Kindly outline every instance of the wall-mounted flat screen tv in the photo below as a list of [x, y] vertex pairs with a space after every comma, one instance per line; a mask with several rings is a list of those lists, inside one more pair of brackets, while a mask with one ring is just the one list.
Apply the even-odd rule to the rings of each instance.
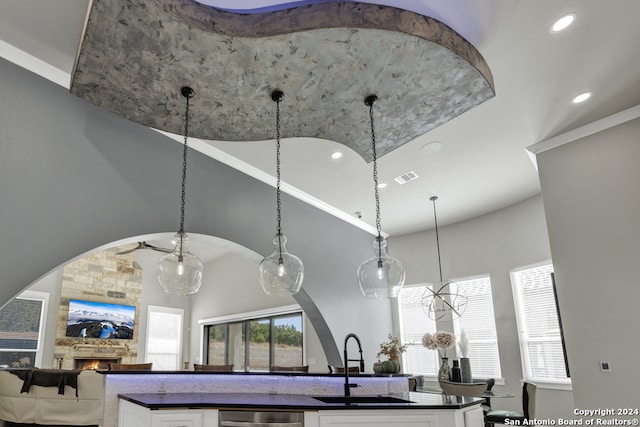
[[66, 332], [66, 337], [110, 339], [133, 339], [135, 312], [135, 306], [117, 304], [82, 300], [71, 299], [69, 303], [69, 309], [67, 321]]

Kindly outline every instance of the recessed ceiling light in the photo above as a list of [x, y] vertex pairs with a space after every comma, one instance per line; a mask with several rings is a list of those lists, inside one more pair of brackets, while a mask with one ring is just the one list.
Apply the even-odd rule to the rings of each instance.
[[427, 143], [421, 147], [421, 152], [424, 154], [434, 153], [440, 151], [442, 148], [442, 143], [438, 141], [434, 141]]
[[582, 103], [588, 100], [592, 95], [592, 93], [590, 92], [585, 92], [583, 93], [582, 93], [573, 98], [572, 102], [573, 104], [577, 104]]
[[343, 155], [343, 153], [339, 151], [336, 151], [331, 154], [331, 158], [335, 160], [338, 159], [340, 159]]
[[556, 20], [553, 24], [550, 30], [552, 33], [556, 33], [562, 31], [571, 25], [574, 21], [576, 17], [576, 13], [569, 13]]
[[385, 183], [379, 183], [378, 186], [379, 189], [382, 189], [387, 187], [387, 184]]

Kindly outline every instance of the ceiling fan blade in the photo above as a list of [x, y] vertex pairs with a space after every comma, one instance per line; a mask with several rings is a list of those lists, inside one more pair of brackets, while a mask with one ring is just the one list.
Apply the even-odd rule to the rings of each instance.
[[169, 253], [174, 251], [171, 249], [163, 248], [152, 245], [149, 244], [145, 242], [141, 242], [141, 246], [143, 246], [139, 249], [151, 249], [157, 251]]
[[122, 255], [131, 253], [137, 250], [144, 249], [149, 249], [157, 251], [169, 253], [173, 251], [172, 249], [168, 249], [155, 246], [149, 244], [143, 241], [137, 243], [137, 246], [131, 249], [119, 252], [114, 255]]
[[139, 249], [143, 249], [144, 248], [143, 244], [145, 243], [143, 242], [138, 242], [136, 247], [135, 247], [131, 249], [119, 252], [114, 255], [122, 255], [131, 253]]
[[115, 255], [122, 255], [131, 253], [138, 249], [139, 249], [139, 247], [135, 247], [135, 248], [128, 250], [120, 252], [115, 253]]

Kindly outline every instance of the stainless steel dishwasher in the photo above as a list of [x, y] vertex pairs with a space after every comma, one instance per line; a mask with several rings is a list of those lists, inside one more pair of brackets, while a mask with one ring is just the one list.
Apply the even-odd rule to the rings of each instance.
[[304, 416], [302, 412], [249, 411], [219, 411], [219, 427], [304, 427]]

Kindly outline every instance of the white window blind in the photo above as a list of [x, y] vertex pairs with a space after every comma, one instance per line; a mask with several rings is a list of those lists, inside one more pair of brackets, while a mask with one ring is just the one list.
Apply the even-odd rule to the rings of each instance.
[[511, 272], [512, 283], [519, 333], [522, 360], [525, 379], [529, 381], [569, 382], [566, 371], [556, 304], [551, 274], [553, 270], [552, 264], [547, 264], [524, 268]]
[[432, 333], [436, 331], [436, 322], [427, 316], [422, 307], [421, 301], [426, 289], [426, 285], [419, 285], [415, 286], [405, 286], [401, 291], [398, 297], [398, 307], [400, 322], [400, 339], [402, 344], [410, 344], [403, 356], [403, 371], [409, 373], [436, 376], [439, 366], [437, 351], [433, 350], [429, 350], [422, 346], [422, 336], [427, 332]]
[[456, 280], [455, 284], [461, 289], [467, 297], [467, 308], [461, 317], [454, 319], [454, 332], [458, 338], [464, 329], [469, 344], [469, 357], [473, 376], [477, 378], [502, 378], [501, 371], [492, 295], [490, 276], [485, 276], [473, 278]]
[[177, 370], [181, 369], [182, 338], [182, 332], [183, 318], [184, 314], [182, 309], [156, 306], [149, 306], [148, 311], [147, 330], [146, 353], [145, 361], [153, 363], [153, 370]]

